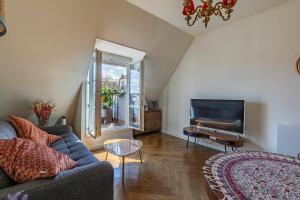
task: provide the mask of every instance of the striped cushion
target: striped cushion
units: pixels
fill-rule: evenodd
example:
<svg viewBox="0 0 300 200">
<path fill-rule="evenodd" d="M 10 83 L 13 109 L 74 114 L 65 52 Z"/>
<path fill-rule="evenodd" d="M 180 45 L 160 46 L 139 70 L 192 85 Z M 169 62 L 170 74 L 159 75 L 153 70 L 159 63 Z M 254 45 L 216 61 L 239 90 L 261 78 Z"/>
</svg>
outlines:
<svg viewBox="0 0 300 200">
<path fill-rule="evenodd" d="M 49 134 L 35 126 L 33 123 L 25 119 L 10 115 L 10 120 L 13 125 L 16 129 L 19 137 L 32 140 L 33 141 L 44 145 L 48 145 L 62 138 L 59 136 Z"/>
</svg>

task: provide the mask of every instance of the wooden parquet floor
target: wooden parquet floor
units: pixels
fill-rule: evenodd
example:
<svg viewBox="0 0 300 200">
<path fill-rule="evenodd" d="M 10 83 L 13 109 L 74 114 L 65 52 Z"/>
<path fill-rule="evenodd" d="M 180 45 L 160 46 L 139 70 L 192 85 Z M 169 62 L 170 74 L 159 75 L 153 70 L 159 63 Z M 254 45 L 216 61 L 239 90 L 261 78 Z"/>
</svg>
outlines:
<svg viewBox="0 0 300 200">
<path fill-rule="evenodd" d="M 122 186 L 121 181 L 121 176 L 122 170 L 121 159 L 110 154 L 109 153 L 108 160 L 113 165 L 115 174 L 114 193 L 114 200 L 207 200 L 205 180 L 202 170 L 203 165 L 206 159 L 218 152 L 217 151 L 198 145 L 194 145 L 190 143 L 189 149 L 185 149 L 186 141 L 163 134 L 159 133 L 149 134 L 149 135 L 140 136 L 136 139 L 142 140 L 144 144 L 142 150 L 143 164 L 140 164 L 138 154 L 126 158 L 125 171 L 125 186 Z M 105 150 L 98 150 L 93 153 L 100 159 L 105 160 Z"/>
</svg>

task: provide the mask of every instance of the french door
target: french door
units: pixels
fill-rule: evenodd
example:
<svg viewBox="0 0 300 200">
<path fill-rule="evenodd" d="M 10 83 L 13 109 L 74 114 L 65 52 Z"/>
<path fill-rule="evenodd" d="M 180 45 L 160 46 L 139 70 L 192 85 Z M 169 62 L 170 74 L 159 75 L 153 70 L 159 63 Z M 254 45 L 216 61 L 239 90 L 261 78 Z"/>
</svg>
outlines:
<svg viewBox="0 0 300 200">
<path fill-rule="evenodd" d="M 86 110 L 85 114 L 86 122 L 86 130 L 88 134 L 95 138 L 99 137 L 101 134 L 101 108 L 102 68 L 103 61 L 102 60 L 102 52 L 95 50 L 93 54 L 92 61 L 88 73 L 86 80 L 85 89 L 85 94 Z M 143 75 L 143 61 L 140 61 L 129 64 L 127 68 L 127 78 L 128 84 L 126 93 L 127 99 L 126 107 L 127 117 L 126 121 L 129 128 L 140 130 L 144 130 L 143 122 L 143 118 L 144 106 L 143 102 L 144 98 Z"/>
<path fill-rule="evenodd" d="M 102 66 L 102 52 L 98 51 L 99 50 L 94 50 L 91 63 L 86 80 L 86 94 L 85 92 L 86 100 L 85 98 L 86 104 L 86 115 L 85 113 L 86 119 L 86 129 L 88 134 L 95 138 L 101 135 L 101 98 L 102 72 L 101 74 Z"/>
<path fill-rule="evenodd" d="M 143 61 L 138 61 L 140 62 L 135 62 L 129 65 L 128 74 L 128 98 L 129 96 L 128 104 L 129 102 L 128 111 L 128 122 L 129 128 L 130 128 L 143 131 L 142 130 L 144 129 L 143 116 L 144 109 L 143 102 L 144 97 L 143 76 Z"/>
</svg>

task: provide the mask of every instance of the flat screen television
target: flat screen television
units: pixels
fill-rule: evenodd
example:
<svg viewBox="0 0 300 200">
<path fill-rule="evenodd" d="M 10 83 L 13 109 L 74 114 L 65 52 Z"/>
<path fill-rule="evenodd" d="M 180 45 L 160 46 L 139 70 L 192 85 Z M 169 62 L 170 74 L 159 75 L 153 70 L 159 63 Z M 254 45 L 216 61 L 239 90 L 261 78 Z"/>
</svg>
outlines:
<svg viewBox="0 0 300 200">
<path fill-rule="evenodd" d="M 231 132 L 242 134 L 244 133 L 244 122 L 245 100 L 220 100 L 198 99 L 192 99 L 190 109 L 190 124 L 194 126 L 198 126 Z"/>
</svg>

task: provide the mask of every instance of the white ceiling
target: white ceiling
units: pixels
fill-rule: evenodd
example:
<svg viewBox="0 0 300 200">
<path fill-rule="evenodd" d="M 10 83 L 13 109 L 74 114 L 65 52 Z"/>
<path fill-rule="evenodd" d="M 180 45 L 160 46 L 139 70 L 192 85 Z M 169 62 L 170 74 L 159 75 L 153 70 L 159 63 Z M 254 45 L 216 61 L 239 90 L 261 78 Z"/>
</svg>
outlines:
<svg viewBox="0 0 300 200">
<path fill-rule="evenodd" d="M 205 28 L 203 23 L 199 19 L 193 27 L 189 27 L 186 23 L 182 14 L 183 6 L 183 0 L 126 0 L 129 2 L 166 21 L 184 31 L 194 36 L 196 36 L 202 33 L 222 26 L 228 23 L 236 21 L 259 12 L 263 11 L 279 4 L 288 1 L 286 0 L 240 0 L 238 1 L 231 19 L 226 23 L 218 17 L 212 17 L 207 29 Z M 200 4 L 201 0 L 194 0 L 195 6 Z"/>
</svg>

